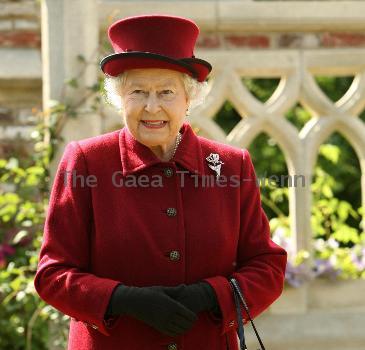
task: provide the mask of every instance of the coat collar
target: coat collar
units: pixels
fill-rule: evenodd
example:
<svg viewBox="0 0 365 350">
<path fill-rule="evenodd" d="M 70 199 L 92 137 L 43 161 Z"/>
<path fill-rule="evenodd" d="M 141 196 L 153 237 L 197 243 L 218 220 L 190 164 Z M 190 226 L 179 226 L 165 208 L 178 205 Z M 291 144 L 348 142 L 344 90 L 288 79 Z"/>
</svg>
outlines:
<svg viewBox="0 0 365 350">
<path fill-rule="evenodd" d="M 163 162 L 146 146 L 136 140 L 129 131 L 127 127 L 122 128 L 119 133 L 119 146 L 122 166 L 123 176 L 129 175 L 153 165 L 158 164 L 168 164 L 172 162 L 179 163 L 184 168 L 192 173 L 200 175 L 204 175 L 204 165 L 200 141 L 198 137 L 188 123 L 185 121 L 180 130 L 182 137 L 181 141 L 172 160 L 168 162 Z"/>
</svg>

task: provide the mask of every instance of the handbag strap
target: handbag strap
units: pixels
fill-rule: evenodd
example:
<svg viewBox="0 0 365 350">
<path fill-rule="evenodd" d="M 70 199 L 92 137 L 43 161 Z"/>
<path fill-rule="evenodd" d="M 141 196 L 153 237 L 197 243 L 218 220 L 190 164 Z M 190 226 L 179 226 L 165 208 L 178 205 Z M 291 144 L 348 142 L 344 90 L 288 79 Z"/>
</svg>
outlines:
<svg viewBox="0 0 365 350">
<path fill-rule="evenodd" d="M 264 344 L 263 343 L 260 337 L 253 321 L 250 314 L 248 307 L 241 291 L 238 283 L 236 279 L 232 277 L 229 281 L 232 287 L 235 301 L 236 305 L 238 325 L 239 326 L 238 331 L 238 333 L 240 341 L 240 345 L 241 349 L 246 350 L 247 348 L 245 342 L 243 326 L 242 322 L 241 311 L 239 301 L 241 301 L 249 320 L 250 321 L 253 328 L 256 336 L 261 347 L 261 350 L 265 350 Z"/>
<path fill-rule="evenodd" d="M 234 297 L 235 301 L 236 311 L 238 326 L 237 332 L 239 337 L 240 343 L 240 350 L 247 350 L 247 347 L 245 341 L 244 327 L 243 326 L 242 317 L 237 316 L 240 315 L 241 315 L 241 310 L 239 297 L 238 297 L 237 293 L 233 292 Z"/>
</svg>

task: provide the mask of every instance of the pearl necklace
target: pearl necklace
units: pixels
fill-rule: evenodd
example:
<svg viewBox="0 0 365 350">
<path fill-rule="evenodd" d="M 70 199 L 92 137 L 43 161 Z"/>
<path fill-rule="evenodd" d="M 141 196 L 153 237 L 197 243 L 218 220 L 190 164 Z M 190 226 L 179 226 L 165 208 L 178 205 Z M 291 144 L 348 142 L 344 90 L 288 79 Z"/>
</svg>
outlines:
<svg viewBox="0 0 365 350">
<path fill-rule="evenodd" d="M 182 136 L 180 132 L 177 135 L 177 136 L 175 144 L 172 155 L 171 156 L 169 160 L 171 160 L 174 156 L 178 147 L 180 142 L 181 142 Z"/>
</svg>

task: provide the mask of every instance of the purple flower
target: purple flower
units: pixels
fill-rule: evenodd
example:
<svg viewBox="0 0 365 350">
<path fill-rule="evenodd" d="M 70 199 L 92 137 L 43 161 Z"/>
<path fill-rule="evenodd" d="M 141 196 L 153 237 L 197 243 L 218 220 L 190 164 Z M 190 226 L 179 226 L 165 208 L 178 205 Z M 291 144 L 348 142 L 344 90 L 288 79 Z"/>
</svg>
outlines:
<svg viewBox="0 0 365 350">
<path fill-rule="evenodd" d="M 336 279 L 341 272 L 341 269 L 336 269 L 334 265 L 334 260 L 332 259 L 316 259 L 315 261 L 315 265 L 313 269 L 314 275 L 315 277 L 324 276 L 322 277 L 327 277 L 333 280 Z"/>
<path fill-rule="evenodd" d="M 279 245 L 287 251 L 288 255 L 288 257 L 292 257 L 294 254 L 294 246 L 293 241 L 289 236 L 288 238 L 285 232 L 285 231 L 282 227 L 278 227 L 273 233 L 272 237 L 273 241 Z"/>
<path fill-rule="evenodd" d="M 361 252 L 357 252 L 353 249 L 350 255 L 351 255 L 351 259 L 353 263 L 359 271 L 364 271 L 365 269 L 365 247 L 364 247 L 359 251 Z"/>
<path fill-rule="evenodd" d="M 313 274 L 306 264 L 302 264 L 295 266 L 289 261 L 288 261 L 286 269 L 285 278 L 287 282 L 287 283 L 296 288 L 300 287 L 302 285 L 306 282 L 310 281 L 313 277 Z"/>
</svg>

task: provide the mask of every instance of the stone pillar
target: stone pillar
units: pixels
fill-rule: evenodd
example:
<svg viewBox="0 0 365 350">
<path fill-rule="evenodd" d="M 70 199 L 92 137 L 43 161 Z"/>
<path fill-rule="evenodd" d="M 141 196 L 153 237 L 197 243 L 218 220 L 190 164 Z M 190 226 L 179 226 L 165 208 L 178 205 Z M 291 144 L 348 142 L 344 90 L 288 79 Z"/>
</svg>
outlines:
<svg viewBox="0 0 365 350">
<path fill-rule="evenodd" d="M 312 251 L 311 243 L 312 239 L 311 219 L 311 207 L 312 203 L 311 184 L 312 173 L 304 164 L 300 164 L 297 170 L 294 174 L 290 174 L 292 181 L 297 176 L 303 176 L 304 180 L 297 178 L 297 184 L 292 184 L 289 190 L 290 202 L 289 200 L 290 212 L 291 228 L 294 234 L 293 236 L 296 251 L 303 250 Z"/>
<path fill-rule="evenodd" d="M 86 87 L 94 84 L 97 80 L 98 67 L 95 63 L 87 65 L 85 73 L 80 77 L 80 72 L 85 68 L 85 64 L 79 61 L 76 56 L 82 55 L 87 61 L 98 62 L 98 36 L 99 32 L 97 4 L 97 0 L 43 0 L 42 5 L 42 41 L 43 81 L 43 106 L 46 111 L 51 104 L 52 100 L 66 99 L 75 102 L 79 100 L 85 95 Z M 88 113 L 79 115 L 75 118 L 68 118 L 62 130 L 61 135 L 64 139 L 64 143 L 60 144 L 55 157 L 51 171 L 52 174 L 63 152 L 65 144 L 72 140 L 76 140 L 100 134 L 102 130 L 101 117 L 94 114 Z M 65 90 L 65 82 L 76 77 L 80 86 L 76 89 L 69 87 Z M 87 106 L 87 102 L 81 107 Z"/>
<path fill-rule="evenodd" d="M 304 184 L 300 179 L 296 184 L 289 188 L 289 209 L 290 225 L 292 232 L 292 237 L 296 252 L 303 249 L 311 253 L 312 249 L 311 243 L 312 239 L 311 218 L 311 207 L 312 203 L 311 184 L 311 179 L 312 175 L 305 162 L 306 161 L 302 159 L 296 162 L 296 171 L 290 175 L 293 180 L 297 176 L 304 176 Z M 305 314 L 308 310 L 308 298 L 309 288 L 306 283 L 299 288 L 289 288 L 277 304 L 272 307 L 273 313 L 280 314 Z M 309 271 L 313 258 L 309 258 L 306 265 Z"/>
<path fill-rule="evenodd" d="M 365 233 L 365 160 L 364 159 L 360 161 L 364 164 L 364 166 L 361 167 L 362 171 L 361 179 L 362 197 L 362 226 L 361 228 L 363 233 Z"/>
</svg>

